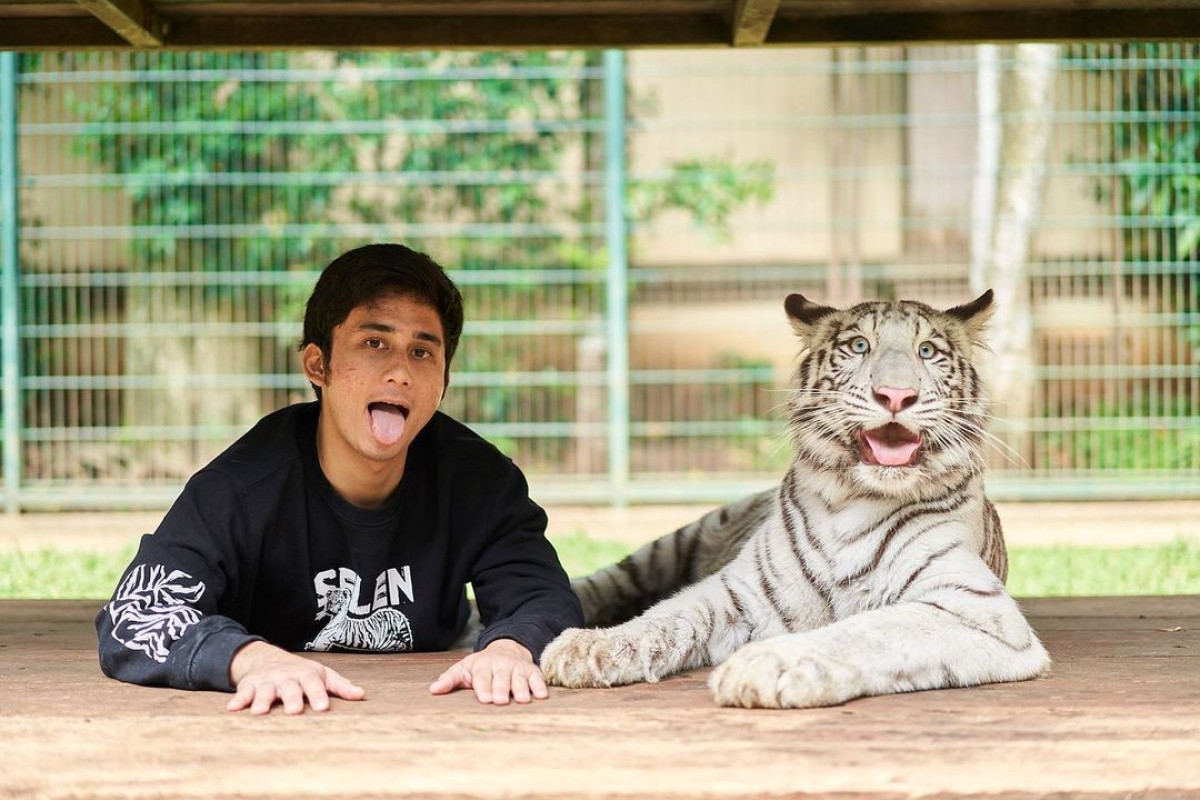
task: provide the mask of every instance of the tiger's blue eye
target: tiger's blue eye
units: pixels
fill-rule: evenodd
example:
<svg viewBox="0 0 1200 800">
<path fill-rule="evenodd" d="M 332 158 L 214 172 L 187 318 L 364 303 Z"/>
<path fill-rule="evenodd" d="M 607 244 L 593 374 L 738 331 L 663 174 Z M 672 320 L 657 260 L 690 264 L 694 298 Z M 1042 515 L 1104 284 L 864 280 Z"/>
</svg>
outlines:
<svg viewBox="0 0 1200 800">
<path fill-rule="evenodd" d="M 855 353 L 860 354 L 864 354 L 869 351 L 870 347 L 869 343 L 865 338 L 860 336 L 853 339 L 850 343 L 850 349 Z"/>
<path fill-rule="evenodd" d="M 918 353 L 921 358 L 927 360 L 933 358 L 936 353 L 936 349 L 931 342 L 925 341 L 920 344 L 918 348 Z"/>
</svg>

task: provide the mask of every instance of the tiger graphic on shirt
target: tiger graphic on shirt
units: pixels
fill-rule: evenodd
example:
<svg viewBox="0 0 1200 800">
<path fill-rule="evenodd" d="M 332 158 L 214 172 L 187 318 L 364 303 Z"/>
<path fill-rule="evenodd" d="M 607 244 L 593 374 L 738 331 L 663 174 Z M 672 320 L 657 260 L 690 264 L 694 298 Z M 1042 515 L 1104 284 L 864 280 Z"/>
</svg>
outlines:
<svg viewBox="0 0 1200 800">
<path fill-rule="evenodd" d="M 549 683 L 570 687 L 605 686 L 651 681 L 686 670 L 715 664 L 708 683 L 719 705 L 747 707 L 806 707 L 838 704 L 862 696 L 1034 678 L 1048 670 L 1048 654 L 1004 587 L 1008 566 L 999 518 L 984 494 L 984 448 L 989 411 L 973 355 L 991 311 L 991 291 L 972 302 L 943 311 L 914 301 L 867 302 L 839 311 L 791 294 L 783 304 L 802 347 L 787 403 L 793 462 L 777 487 L 726 506 L 638 550 L 620 562 L 572 583 L 589 625 L 610 626 L 566 630 L 544 650 L 540 663 Z"/>
<path fill-rule="evenodd" d="M 321 574 L 313 582 L 323 593 L 318 596 L 317 621 L 328 620 L 312 641 L 305 644 L 305 651 L 324 651 L 335 650 L 377 652 L 394 652 L 413 650 L 413 637 L 410 623 L 406 615 L 398 609 L 385 603 L 389 600 L 398 600 L 397 591 L 403 591 L 411 603 L 411 585 L 398 585 L 400 572 L 394 569 L 382 574 L 377 582 L 376 602 L 366 609 L 355 609 L 355 600 L 361 580 L 351 570 L 341 570 L 346 581 L 343 585 L 331 586 L 323 585 Z M 407 566 L 402 573 L 408 575 Z"/>
</svg>

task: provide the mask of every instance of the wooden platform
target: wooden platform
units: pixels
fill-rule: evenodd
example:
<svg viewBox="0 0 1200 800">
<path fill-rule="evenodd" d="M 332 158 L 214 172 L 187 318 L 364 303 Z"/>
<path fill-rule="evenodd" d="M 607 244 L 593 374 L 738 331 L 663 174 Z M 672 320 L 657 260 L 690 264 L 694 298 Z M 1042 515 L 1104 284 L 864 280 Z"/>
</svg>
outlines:
<svg viewBox="0 0 1200 800">
<path fill-rule="evenodd" d="M 437 798 L 756 798 L 767 797 L 906 798 L 1200 798 L 1200 597 L 1029 600 L 1022 603 L 1055 659 L 1053 676 L 1033 682 L 867 699 L 830 709 L 778 712 L 714 708 L 699 672 L 663 682 L 614 690 L 554 690 L 550 699 L 530 707 L 481 707 L 469 693 L 432 698 L 425 687 L 453 655 L 331 656 L 328 662 L 367 687 L 369 699 L 361 704 L 337 703 L 331 713 L 259 717 L 223 712 L 226 695 L 140 688 L 108 680 L 98 672 L 92 623 L 96 602 L 0 601 L 0 798 L 380 797 L 404 795 Z"/>
</svg>

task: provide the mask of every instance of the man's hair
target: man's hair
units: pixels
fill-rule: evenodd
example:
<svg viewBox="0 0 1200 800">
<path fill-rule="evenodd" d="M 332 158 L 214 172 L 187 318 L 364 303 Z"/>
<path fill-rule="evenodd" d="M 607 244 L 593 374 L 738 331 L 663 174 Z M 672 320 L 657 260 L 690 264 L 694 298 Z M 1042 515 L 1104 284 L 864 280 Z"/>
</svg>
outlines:
<svg viewBox="0 0 1200 800">
<path fill-rule="evenodd" d="M 431 306 L 439 315 L 443 327 L 445 358 L 445 382 L 449 382 L 449 370 L 463 327 L 462 295 L 438 263 L 426 255 L 399 244 L 371 244 L 348 251 L 334 259 L 322 272 L 307 302 L 300 350 L 311 343 L 319 346 L 327 368 L 331 354 L 333 329 L 344 321 L 355 307 L 390 296 L 408 297 Z M 317 399 L 321 396 L 319 387 L 313 386 Z"/>
</svg>

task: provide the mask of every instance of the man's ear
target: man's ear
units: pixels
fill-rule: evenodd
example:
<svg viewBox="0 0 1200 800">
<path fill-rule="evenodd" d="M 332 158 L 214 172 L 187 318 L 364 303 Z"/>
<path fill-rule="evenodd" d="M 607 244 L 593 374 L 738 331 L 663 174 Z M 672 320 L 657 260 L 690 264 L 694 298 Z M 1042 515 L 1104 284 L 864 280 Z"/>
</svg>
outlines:
<svg viewBox="0 0 1200 800">
<path fill-rule="evenodd" d="M 325 357 L 321 349 L 314 343 L 309 342 L 301 352 L 301 361 L 304 374 L 311 384 L 320 387 L 325 387 L 327 380 L 327 366 Z"/>
</svg>

